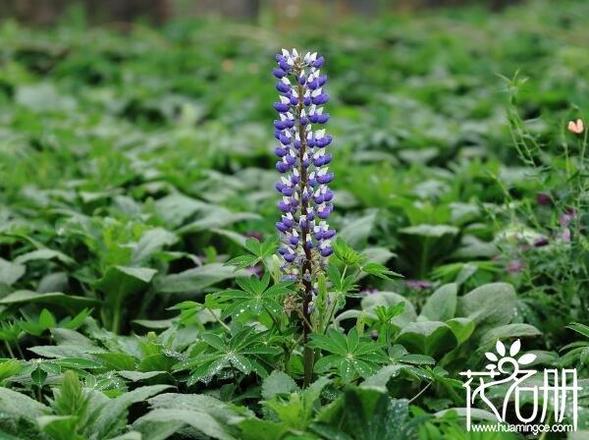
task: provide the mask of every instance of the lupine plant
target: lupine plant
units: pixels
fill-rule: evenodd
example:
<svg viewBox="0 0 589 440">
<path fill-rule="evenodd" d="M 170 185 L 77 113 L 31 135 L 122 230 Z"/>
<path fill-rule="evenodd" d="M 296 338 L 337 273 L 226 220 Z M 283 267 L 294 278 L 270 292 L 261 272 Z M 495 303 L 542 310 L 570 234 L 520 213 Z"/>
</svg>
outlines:
<svg viewBox="0 0 589 440">
<path fill-rule="evenodd" d="M 589 270 L 587 50 L 589 2 L 570 0 L 554 14 L 532 0 L 485 21 L 477 8 L 471 12 L 356 21 L 313 35 L 312 21 L 323 16 L 314 8 L 300 30 L 226 26 L 221 20 L 169 23 L 163 32 L 141 28 L 129 35 L 94 27 L 60 25 L 59 30 L 25 29 L 13 21 L 1 25 L 0 120 L 0 438 L 49 440 L 160 440 L 164 438 L 270 440 L 435 440 L 469 438 L 464 422 L 465 390 L 459 372 L 485 369 L 485 355 L 499 340 L 537 354 L 533 369 L 576 368 L 583 389 L 579 395 L 579 439 L 589 432 Z M 267 35 L 329 48 L 329 57 L 293 50 L 269 53 Z M 487 72 L 511 75 L 516 68 L 531 79 L 508 81 L 508 126 L 501 116 L 506 103 L 501 80 Z M 481 432 L 480 440 L 524 438 Z M 480 400 L 476 413 L 491 421 L 487 406 Z M 500 386 L 487 396 L 493 401 L 506 389 Z M 497 39 L 498 24 L 508 37 Z"/>
<path fill-rule="evenodd" d="M 300 292 L 303 339 L 305 346 L 305 383 L 309 383 L 313 365 L 313 351 L 306 346 L 311 329 L 311 311 L 318 287 L 317 274 L 325 268 L 327 258 L 333 253 L 331 242 L 336 232 L 326 222 L 333 209 L 333 193 L 328 186 L 335 175 L 327 168 L 332 159 L 331 154 L 326 152 L 326 147 L 331 144 L 333 138 L 318 127 L 330 120 L 322 105 L 329 100 L 323 88 L 328 78 L 319 71 L 325 60 L 315 52 L 300 55 L 296 49 L 290 51 L 284 50 L 276 56 L 278 67 L 272 71 L 277 80 L 276 88 L 280 94 L 279 101 L 273 105 L 280 117 L 274 121 L 275 137 L 281 144 L 274 150 L 279 159 L 275 165 L 281 176 L 275 187 L 282 196 L 278 206 L 282 214 L 276 225 L 281 237 L 281 245 L 278 251 L 282 259 L 281 270 L 285 278 L 296 282 Z"/>
</svg>

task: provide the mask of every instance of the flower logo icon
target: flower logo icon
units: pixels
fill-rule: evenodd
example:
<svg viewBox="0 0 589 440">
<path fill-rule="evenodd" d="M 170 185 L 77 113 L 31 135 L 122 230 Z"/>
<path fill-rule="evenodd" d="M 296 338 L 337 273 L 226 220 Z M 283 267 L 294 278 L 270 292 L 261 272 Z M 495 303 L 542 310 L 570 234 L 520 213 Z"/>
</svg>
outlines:
<svg viewBox="0 0 589 440">
<path fill-rule="evenodd" d="M 501 366 L 506 362 L 518 367 L 528 365 L 536 360 L 536 354 L 528 353 L 522 355 L 516 359 L 517 356 L 521 349 L 521 342 L 519 338 L 509 347 L 509 354 L 507 354 L 506 346 L 499 339 L 496 343 L 495 348 L 496 353 L 492 352 L 485 352 L 485 357 L 491 362 L 484 367 L 488 370 L 493 371 L 499 368 L 501 371 Z"/>
</svg>

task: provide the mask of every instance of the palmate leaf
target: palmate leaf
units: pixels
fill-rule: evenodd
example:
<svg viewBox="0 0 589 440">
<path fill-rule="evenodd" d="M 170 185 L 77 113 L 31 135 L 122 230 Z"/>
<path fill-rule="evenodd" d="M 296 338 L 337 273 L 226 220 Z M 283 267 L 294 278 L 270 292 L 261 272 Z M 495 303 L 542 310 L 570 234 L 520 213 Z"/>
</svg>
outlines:
<svg viewBox="0 0 589 440">
<path fill-rule="evenodd" d="M 232 259 L 227 262 L 226 265 L 234 266 L 243 269 L 253 266 L 275 253 L 277 248 L 277 241 L 274 239 L 269 239 L 263 242 L 253 238 L 250 238 L 246 240 L 244 245 L 246 249 L 250 254 L 239 256 Z"/>
<path fill-rule="evenodd" d="M 361 266 L 361 270 L 366 273 L 377 277 L 381 279 L 390 279 L 393 277 L 402 277 L 402 275 L 392 271 L 382 264 L 374 262 L 369 262 Z"/>
<path fill-rule="evenodd" d="M 321 357 L 315 364 L 315 369 L 317 373 L 322 374 L 332 371 L 337 372 L 343 382 L 350 382 L 361 377 L 365 378 L 374 373 L 380 365 L 384 364 L 388 359 L 384 352 L 381 344 L 377 342 L 360 338 L 355 327 L 346 336 L 335 330 L 330 329 L 326 335 L 312 335 L 311 345 L 315 348 L 331 353 L 331 354 Z"/>
<path fill-rule="evenodd" d="M 257 332 L 253 327 L 244 327 L 233 334 L 222 337 L 213 333 L 205 333 L 201 336 L 202 340 L 208 347 L 206 351 L 200 351 L 193 357 L 177 365 L 176 370 L 190 370 L 190 376 L 187 383 L 191 385 L 199 381 L 208 383 L 216 376 L 222 376 L 230 372 L 246 374 L 254 373 L 263 378 L 268 375 L 268 370 L 260 361 L 266 357 L 272 357 L 281 353 L 281 349 L 270 340 L 266 338 L 267 332 Z"/>
<path fill-rule="evenodd" d="M 355 250 L 345 241 L 340 237 L 334 242 L 333 246 L 336 259 L 345 265 L 349 266 L 356 267 L 365 275 L 371 275 L 381 279 L 390 279 L 394 277 L 400 277 L 403 276 L 390 270 L 380 262 L 369 260 L 369 256 L 373 259 L 376 255 L 372 252 L 370 256 L 361 254 Z M 330 280 L 336 285 L 352 283 L 357 281 L 356 276 L 348 276 L 345 280 L 340 280 L 335 265 L 332 264 L 328 271 Z M 342 285 L 336 290 L 341 290 Z M 349 290 L 348 287 L 345 291 Z M 385 258 L 387 258 L 386 253 Z"/>
<path fill-rule="evenodd" d="M 237 319 L 244 314 L 248 315 L 258 316 L 264 312 L 268 312 L 272 314 L 280 313 L 281 309 L 281 300 L 285 294 L 291 291 L 292 282 L 279 282 L 269 287 L 270 276 L 268 271 L 261 280 L 256 277 L 239 278 L 235 281 L 242 290 L 232 289 L 216 293 L 207 297 L 207 305 L 211 308 L 222 308 L 222 318 L 230 316 Z"/>
</svg>

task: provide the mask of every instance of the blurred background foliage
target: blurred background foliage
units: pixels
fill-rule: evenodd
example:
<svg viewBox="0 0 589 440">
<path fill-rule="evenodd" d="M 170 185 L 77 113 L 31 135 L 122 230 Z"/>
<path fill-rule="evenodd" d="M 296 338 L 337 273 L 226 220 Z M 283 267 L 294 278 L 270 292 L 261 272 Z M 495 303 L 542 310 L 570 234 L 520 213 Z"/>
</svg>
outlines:
<svg viewBox="0 0 589 440">
<path fill-rule="evenodd" d="M 446 6 L 478 5 L 494 10 L 515 4 L 519 0 L 0 0 L 0 17 L 15 17 L 24 22 L 38 24 L 53 24 L 70 9 L 75 8 L 83 11 L 93 23 L 102 23 L 110 21 L 126 22 L 138 19 L 147 19 L 154 23 L 161 23 L 178 17 L 216 15 L 254 21 L 273 15 L 294 20 L 303 18 L 305 10 L 321 11 L 336 19 L 353 14 L 372 16 L 397 10 L 410 10 Z"/>
</svg>

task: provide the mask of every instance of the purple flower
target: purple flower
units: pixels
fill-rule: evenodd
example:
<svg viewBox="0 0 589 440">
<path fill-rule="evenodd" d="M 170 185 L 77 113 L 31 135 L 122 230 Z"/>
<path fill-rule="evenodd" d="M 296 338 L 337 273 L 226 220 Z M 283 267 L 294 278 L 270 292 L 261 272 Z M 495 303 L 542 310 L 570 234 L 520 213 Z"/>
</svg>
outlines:
<svg viewBox="0 0 589 440">
<path fill-rule="evenodd" d="M 547 193 L 545 193 L 541 192 L 536 195 L 536 200 L 539 206 L 548 206 L 552 204 L 552 200 L 551 196 Z"/>
<path fill-rule="evenodd" d="M 572 221 L 576 218 L 576 211 L 572 208 L 567 208 L 563 214 L 562 213 L 559 219 L 559 222 L 561 226 L 565 227 L 569 226 Z"/>
<path fill-rule="evenodd" d="M 275 68 L 272 72 L 275 77 L 279 79 L 283 78 L 286 74 L 286 72 L 280 68 Z"/>
<path fill-rule="evenodd" d="M 512 260 L 507 263 L 506 269 L 508 273 L 512 274 L 522 272 L 525 266 L 523 262 L 520 260 Z"/>
<path fill-rule="evenodd" d="M 432 287 L 432 283 L 430 281 L 424 280 L 408 280 L 405 282 L 407 287 L 414 290 L 423 290 L 428 289 Z"/>
<path fill-rule="evenodd" d="M 315 53 L 299 54 L 297 50 L 284 50 L 275 57 L 279 66 L 272 71 L 277 80 L 276 88 L 280 94 L 279 100 L 272 105 L 278 113 L 278 119 L 274 120 L 275 136 L 281 144 L 274 149 L 278 159 L 276 167 L 281 174 L 280 180 L 275 186 L 282 198 L 277 205 L 283 216 L 276 224 L 282 243 L 279 253 L 283 261 L 282 271 L 286 278 L 309 279 L 317 261 L 322 265 L 333 252 L 331 241 L 335 235 L 335 230 L 330 228 L 326 221 L 333 210 L 333 193 L 327 186 L 334 178 L 334 173 L 327 170 L 332 157 L 325 149 L 333 140 L 320 126 L 328 122 L 329 116 L 322 107 L 329 99 L 323 88 L 328 78 L 319 71 L 325 60 Z"/>
</svg>

